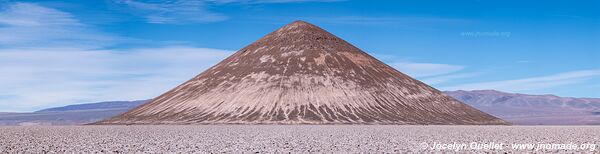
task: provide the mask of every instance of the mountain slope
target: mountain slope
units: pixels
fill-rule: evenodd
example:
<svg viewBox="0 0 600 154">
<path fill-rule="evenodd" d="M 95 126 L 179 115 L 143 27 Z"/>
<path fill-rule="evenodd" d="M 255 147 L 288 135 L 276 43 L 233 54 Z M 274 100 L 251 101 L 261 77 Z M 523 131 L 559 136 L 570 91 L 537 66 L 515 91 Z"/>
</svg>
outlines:
<svg viewBox="0 0 600 154">
<path fill-rule="evenodd" d="M 506 122 L 462 103 L 425 84 L 394 69 L 341 39 L 318 27 L 302 21 L 296 21 L 277 30 L 250 44 L 206 71 L 149 102 L 123 114 L 98 123 L 99 124 L 270 124 L 507 124 Z"/>
</svg>

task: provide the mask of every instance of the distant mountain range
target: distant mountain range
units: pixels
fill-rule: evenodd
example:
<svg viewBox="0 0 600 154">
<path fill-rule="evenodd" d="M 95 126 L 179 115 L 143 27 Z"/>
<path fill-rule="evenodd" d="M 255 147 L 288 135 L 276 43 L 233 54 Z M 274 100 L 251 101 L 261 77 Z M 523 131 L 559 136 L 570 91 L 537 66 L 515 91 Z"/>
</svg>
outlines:
<svg viewBox="0 0 600 154">
<path fill-rule="evenodd" d="M 140 100 L 136 101 L 117 101 L 101 102 L 97 103 L 81 104 L 70 105 L 61 107 L 50 108 L 37 111 L 34 111 L 39 113 L 42 112 L 62 112 L 67 111 L 88 110 L 122 110 L 120 109 L 126 110 L 130 109 L 146 102 L 148 100 Z"/>
<path fill-rule="evenodd" d="M 512 93 L 508 93 L 491 90 L 486 90 L 464 91 L 461 90 L 457 91 L 446 91 L 445 93 L 455 98 L 480 110 L 518 125 L 600 125 L 600 98 L 580 98 L 560 97 L 552 95 L 531 95 Z M 149 100 L 139 100 L 137 101 L 116 101 L 71 105 L 62 107 L 50 108 L 28 113 L 14 113 L 0 112 L 0 125 L 71 125 L 84 124 L 94 122 L 117 115 L 148 101 Z"/>
<path fill-rule="evenodd" d="M 62 107 L 50 108 L 28 113 L 0 113 L 0 125 L 76 125 L 94 122 L 117 115 L 146 102 L 148 100 L 140 100 L 136 101 L 114 101 L 94 103 L 70 105 Z"/>
<path fill-rule="evenodd" d="M 600 124 L 600 98 L 582 98 L 560 97 L 553 95 L 531 95 L 512 93 L 508 93 L 491 90 L 486 90 L 464 91 L 460 90 L 458 91 L 446 91 L 445 93 L 480 110 L 513 123 L 518 124 L 533 125 L 537 124 L 552 125 L 569 125 L 592 124 L 596 125 Z"/>
</svg>

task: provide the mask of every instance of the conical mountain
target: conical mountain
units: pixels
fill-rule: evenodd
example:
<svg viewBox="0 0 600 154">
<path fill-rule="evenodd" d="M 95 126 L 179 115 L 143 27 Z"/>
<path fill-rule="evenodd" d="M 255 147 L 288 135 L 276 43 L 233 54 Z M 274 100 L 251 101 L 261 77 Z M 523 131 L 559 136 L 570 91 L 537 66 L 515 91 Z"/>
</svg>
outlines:
<svg viewBox="0 0 600 154">
<path fill-rule="evenodd" d="M 301 21 L 297 21 L 283 27 L 236 52 L 231 56 L 186 82 L 144 104 L 121 115 L 99 122 L 98 124 L 274 124 L 507 124 L 507 122 L 482 112 L 454 99 L 431 87 L 400 72 L 378 60 L 345 41 L 314 25 Z"/>
</svg>

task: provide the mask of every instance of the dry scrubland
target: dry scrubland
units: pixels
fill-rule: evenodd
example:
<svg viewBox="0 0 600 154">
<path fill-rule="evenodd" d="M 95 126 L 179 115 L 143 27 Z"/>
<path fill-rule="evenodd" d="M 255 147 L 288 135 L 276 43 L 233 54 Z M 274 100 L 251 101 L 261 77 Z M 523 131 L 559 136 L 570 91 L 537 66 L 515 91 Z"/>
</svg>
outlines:
<svg viewBox="0 0 600 154">
<path fill-rule="evenodd" d="M 516 143 L 569 143 L 580 144 L 587 143 L 600 144 L 600 127 L 588 126 L 404 126 L 382 125 L 344 125 L 340 126 L 332 125 L 188 125 L 186 126 L 39 126 L 17 127 L 0 127 L 0 152 L 5 153 L 42 153 L 47 152 L 70 153 L 74 152 L 81 153 L 101 152 L 114 153 L 154 152 L 159 153 L 169 152 L 198 153 L 281 152 L 318 153 L 341 152 L 432 152 L 432 149 L 421 149 L 423 142 L 430 144 L 435 142 L 449 144 L 454 142 L 461 143 L 469 143 L 473 142 L 484 143 L 492 142 L 509 144 Z M 539 151 L 535 153 L 555 152 L 568 153 L 574 152 L 597 153 L 599 150 L 597 146 L 595 151 L 583 150 L 555 150 Z M 510 151 L 507 146 L 503 151 Z M 477 152 L 487 152 L 485 151 L 473 150 Z M 526 152 L 524 149 L 516 152 Z"/>
</svg>

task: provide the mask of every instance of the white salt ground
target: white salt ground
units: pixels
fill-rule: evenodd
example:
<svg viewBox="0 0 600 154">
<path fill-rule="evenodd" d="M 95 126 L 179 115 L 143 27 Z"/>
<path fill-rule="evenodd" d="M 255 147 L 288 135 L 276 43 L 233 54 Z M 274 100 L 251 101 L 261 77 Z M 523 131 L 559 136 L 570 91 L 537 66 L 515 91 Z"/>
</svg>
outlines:
<svg viewBox="0 0 600 154">
<path fill-rule="evenodd" d="M 386 125 L 204 125 L 162 126 L 148 125 L 146 126 L 50 126 L 0 127 L 0 152 L 5 153 L 146 153 L 245 153 L 253 152 L 268 153 L 341 153 L 379 152 L 392 153 L 422 153 L 426 152 L 449 153 L 459 152 L 494 153 L 506 152 L 521 153 L 600 153 L 600 148 L 595 146 L 593 150 L 591 145 L 600 145 L 600 127 L 594 126 L 408 126 Z M 512 149 L 513 144 L 534 144 L 532 149 Z M 564 149 L 573 146 L 577 145 L 577 149 Z"/>
</svg>

